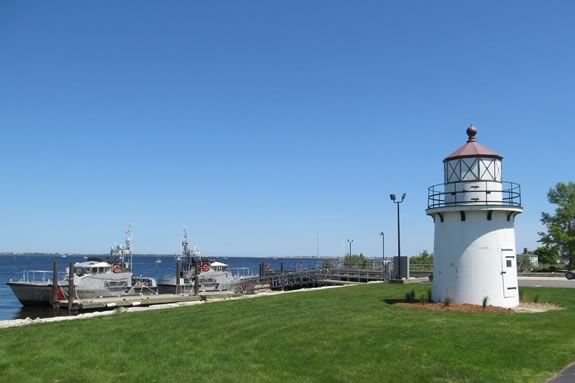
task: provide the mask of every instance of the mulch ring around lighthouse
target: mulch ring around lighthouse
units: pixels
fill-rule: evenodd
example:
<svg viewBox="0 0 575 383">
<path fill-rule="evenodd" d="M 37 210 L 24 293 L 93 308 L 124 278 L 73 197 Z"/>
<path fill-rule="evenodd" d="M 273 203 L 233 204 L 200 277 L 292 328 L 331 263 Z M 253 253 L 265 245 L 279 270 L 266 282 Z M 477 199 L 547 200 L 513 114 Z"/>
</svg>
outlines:
<svg viewBox="0 0 575 383">
<path fill-rule="evenodd" d="M 547 303 L 521 302 L 519 306 L 512 309 L 488 305 L 484 307 L 482 305 L 446 303 L 433 303 L 427 302 L 423 303 L 419 302 L 410 302 L 405 300 L 393 299 L 386 299 L 385 302 L 393 305 L 412 309 L 448 312 L 481 313 L 539 313 L 562 309 L 559 306 Z"/>
</svg>

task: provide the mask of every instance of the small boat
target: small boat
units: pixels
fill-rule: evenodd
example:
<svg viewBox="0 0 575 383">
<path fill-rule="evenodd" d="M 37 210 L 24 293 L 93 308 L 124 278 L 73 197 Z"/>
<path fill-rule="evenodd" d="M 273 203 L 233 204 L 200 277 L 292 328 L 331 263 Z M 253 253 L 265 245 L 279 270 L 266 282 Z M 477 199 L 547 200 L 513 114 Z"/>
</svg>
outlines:
<svg viewBox="0 0 575 383">
<path fill-rule="evenodd" d="M 158 292 L 161 294 L 175 294 L 192 292 L 195 287 L 196 277 L 198 281 L 197 287 L 199 292 L 214 291 L 234 291 L 237 289 L 246 289 L 242 284 L 242 280 L 235 277 L 229 269 L 228 265 L 220 262 L 215 262 L 203 257 L 197 259 L 193 259 L 191 263 L 183 263 L 178 286 L 176 275 L 165 275 L 160 278 L 158 282 Z M 196 268 L 200 270 L 195 272 Z"/>
<path fill-rule="evenodd" d="M 117 245 L 110 250 L 110 255 L 107 259 L 95 258 L 89 258 L 85 261 L 73 263 L 73 275 L 70 279 L 70 270 L 66 267 L 66 272 L 58 277 L 58 290 L 57 295 L 59 299 L 66 299 L 69 293 L 70 283 L 73 283 L 74 298 L 81 299 L 139 294 L 157 294 L 157 285 L 155 279 L 148 277 L 134 277 L 131 268 L 132 261 L 131 240 L 131 228 L 127 232 L 127 237 L 124 245 Z M 24 272 L 22 278 L 17 281 L 10 280 L 7 284 L 11 287 L 18 300 L 24 305 L 43 304 L 50 304 L 52 300 L 53 280 L 53 271 L 34 270 Z"/>
<path fill-rule="evenodd" d="M 158 282 L 158 292 L 161 294 L 165 293 L 174 294 L 192 292 L 196 286 L 199 291 L 227 291 L 239 289 L 242 285 L 242 279 L 234 277 L 227 264 L 213 261 L 207 258 L 201 257 L 197 248 L 193 247 L 189 248 L 187 233 L 184 228 L 184 234 L 182 242 L 182 253 L 181 258 L 186 260 L 182 263 L 179 278 L 175 275 L 166 275 L 161 277 Z"/>
</svg>

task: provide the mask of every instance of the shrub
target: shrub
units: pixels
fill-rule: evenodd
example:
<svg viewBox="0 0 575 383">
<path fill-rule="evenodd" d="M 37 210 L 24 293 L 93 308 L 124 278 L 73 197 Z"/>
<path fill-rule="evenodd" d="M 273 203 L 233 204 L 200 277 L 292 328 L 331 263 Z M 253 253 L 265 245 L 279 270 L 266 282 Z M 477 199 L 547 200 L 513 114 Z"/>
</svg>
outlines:
<svg viewBox="0 0 575 383">
<path fill-rule="evenodd" d="M 420 304 L 425 304 L 428 300 L 427 296 L 425 294 L 421 294 L 419 300 Z"/>
<path fill-rule="evenodd" d="M 482 303 L 482 307 L 484 310 L 487 306 L 488 301 L 488 297 L 486 295 L 483 299 Z"/>
<path fill-rule="evenodd" d="M 452 300 L 449 296 L 445 298 L 444 302 L 444 306 L 450 306 L 451 302 L 452 304 Z"/>
<path fill-rule="evenodd" d="M 432 289 L 428 289 L 427 292 L 427 300 L 429 303 L 433 303 L 432 294 Z"/>
<path fill-rule="evenodd" d="M 405 297 L 407 302 L 415 302 L 416 298 L 415 290 L 411 290 L 413 291 L 406 293 Z"/>
<path fill-rule="evenodd" d="M 567 264 L 542 264 L 540 263 L 538 267 L 534 270 L 537 272 L 559 272 L 567 268 Z"/>
<path fill-rule="evenodd" d="M 355 255 L 346 255 L 344 258 L 344 263 L 345 267 L 352 268 L 350 267 L 357 268 L 366 269 L 369 263 L 369 261 L 367 257 L 366 257 L 362 254 L 357 255 L 353 254 Z"/>
<path fill-rule="evenodd" d="M 523 291 L 522 289 L 519 289 L 519 301 L 523 301 L 524 300 L 524 296 Z"/>
<path fill-rule="evenodd" d="M 538 294 L 534 296 L 533 301 L 534 303 L 538 303 L 539 301 L 539 296 Z"/>
</svg>

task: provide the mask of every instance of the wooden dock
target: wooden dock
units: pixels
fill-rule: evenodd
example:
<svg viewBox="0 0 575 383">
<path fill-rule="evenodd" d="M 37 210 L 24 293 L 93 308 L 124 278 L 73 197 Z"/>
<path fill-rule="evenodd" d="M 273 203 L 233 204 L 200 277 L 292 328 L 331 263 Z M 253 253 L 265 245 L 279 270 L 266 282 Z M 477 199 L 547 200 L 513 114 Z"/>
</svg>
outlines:
<svg viewBox="0 0 575 383">
<path fill-rule="evenodd" d="M 333 285 L 340 285 L 364 283 L 374 281 L 389 281 L 389 277 L 381 270 L 371 270 L 336 268 L 330 269 L 316 269 L 282 272 L 264 273 L 263 275 L 245 278 L 243 285 L 249 286 L 245 289 L 241 289 L 236 292 L 228 291 L 200 292 L 197 296 L 191 293 L 179 294 L 131 295 L 116 297 L 107 297 L 87 299 L 60 300 L 54 301 L 54 307 L 74 311 L 78 311 L 102 309 L 111 309 L 119 307 L 128 307 L 147 306 L 185 302 L 204 301 L 210 299 L 230 298 L 247 294 L 257 293 L 258 290 L 286 290 Z"/>
<path fill-rule="evenodd" d="M 201 301 L 205 301 L 209 299 L 215 299 L 230 298 L 239 295 L 232 292 L 205 292 L 197 295 L 185 294 L 167 294 L 145 295 L 131 295 L 116 297 L 107 297 L 84 299 L 73 299 L 71 311 L 80 311 L 102 309 L 112 309 L 118 307 L 131 307 L 146 306 L 186 302 Z M 54 308 L 69 309 L 69 300 L 59 300 L 54 303 Z"/>
</svg>

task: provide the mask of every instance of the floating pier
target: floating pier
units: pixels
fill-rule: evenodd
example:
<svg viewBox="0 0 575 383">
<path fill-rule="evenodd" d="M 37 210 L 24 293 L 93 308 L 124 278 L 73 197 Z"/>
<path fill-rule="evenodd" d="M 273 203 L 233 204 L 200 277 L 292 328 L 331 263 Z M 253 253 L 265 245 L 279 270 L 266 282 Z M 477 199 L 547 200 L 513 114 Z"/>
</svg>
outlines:
<svg viewBox="0 0 575 383">
<path fill-rule="evenodd" d="M 373 270 L 336 268 L 332 269 L 316 269 L 284 272 L 262 273 L 258 276 L 243 278 L 244 285 L 253 287 L 244 290 L 232 291 L 213 291 L 199 292 L 195 296 L 192 289 L 190 293 L 176 294 L 130 295 L 114 297 L 102 297 L 98 298 L 54 300 L 53 307 L 61 309 L 67 309 L 71 311 L 81 311 L 103 309 L 111 309 L 119 307 L 135 307 L 198 301 L 205 301 L 211 299 L 233 298 L 247 294 L 253 294 L 260 290 L 292 290 L 301 288 L 364 283 L 374 281 L 384 281 L 388 279 L 383 271 Z"/>
<path fill-rule="evenodd" d="M 214 299 L 231 298 L 240 295 L 229 291 L 224 291 L 220 292 L 207 292 L 196 295 L 184 294 L 167 294 L 145 295 L 131 295 L 116 297 L 107 297 L 84 299 L 73 299 L 71 303 L 67 300 L 59 300 L 53 303 L 54 308 L 69 309 L 72 311 L 80 311 L 100 309 L 112 309 L 118 307 L 129 307 L 146 306 L 186 302 L 201 301 L 205 301 L 209 299 Z"/>
</svg>

